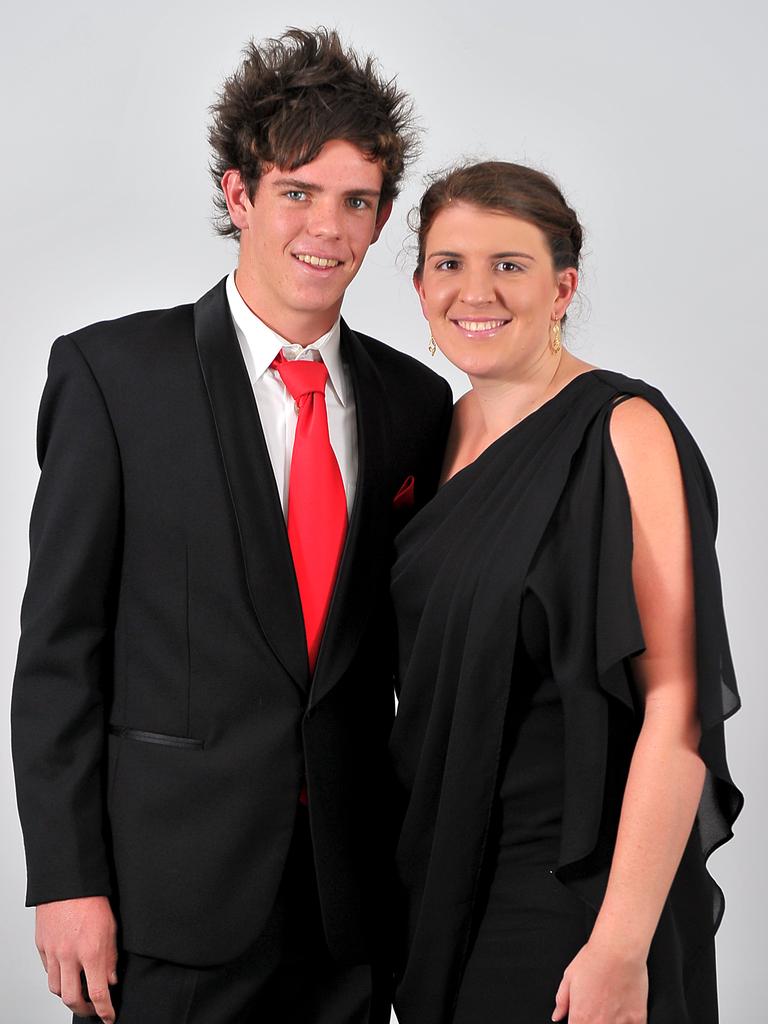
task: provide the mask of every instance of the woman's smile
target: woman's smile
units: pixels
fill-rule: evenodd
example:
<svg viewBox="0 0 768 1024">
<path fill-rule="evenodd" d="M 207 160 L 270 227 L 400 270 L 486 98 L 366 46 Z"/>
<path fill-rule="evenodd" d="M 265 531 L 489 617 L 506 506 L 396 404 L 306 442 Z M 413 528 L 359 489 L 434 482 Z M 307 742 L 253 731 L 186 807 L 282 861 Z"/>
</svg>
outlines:
<svg viewBox="0 0 768 1024">
<path fill-rule="evenodd" d="M 491 318 L 465 318 L 449 318 L 451 323 L 462 332 L 465 336 L 473 338 L 493 337 L 504 327 L 510 322 L 509 318 L 505 319 Z"/>
</svg>

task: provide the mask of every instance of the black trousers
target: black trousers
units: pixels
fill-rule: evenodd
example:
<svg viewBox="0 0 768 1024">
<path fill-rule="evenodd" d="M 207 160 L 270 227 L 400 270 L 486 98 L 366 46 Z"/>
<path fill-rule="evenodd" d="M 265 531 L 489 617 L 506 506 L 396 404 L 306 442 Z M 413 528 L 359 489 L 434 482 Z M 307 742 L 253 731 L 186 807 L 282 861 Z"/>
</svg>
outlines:
<svg viewBox="0 0 768 1024">
<path fill-rule="evenodd" d="M 338 965 L 328 954 L 322 927 L 305 808 L 300 808 L 296 831 L 277 900 L 265 930 L 247 953 L 229 965 L 206 968 L 190 967 L 124 952 L 118 962 L 119 983 L 111 990 L 119 1024 L 390 1024 L 391 981 L 383 965 Z M 74 1024 L 83 1024 L 84 1018 L 74 1017 Z M 97 1024 L 98 1017 L 84 1019 Z"/>
</svg>

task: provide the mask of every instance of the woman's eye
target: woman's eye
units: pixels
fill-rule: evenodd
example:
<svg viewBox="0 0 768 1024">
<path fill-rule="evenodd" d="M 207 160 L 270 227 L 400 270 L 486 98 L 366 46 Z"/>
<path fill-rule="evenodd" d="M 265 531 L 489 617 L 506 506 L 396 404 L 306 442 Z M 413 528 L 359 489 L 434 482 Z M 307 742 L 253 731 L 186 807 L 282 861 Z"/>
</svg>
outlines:
<svg viewBox="0 0 768 1024">
<path fill-rule="evenodd" d="M 520 271 L 522 268 L 517 264 L 513 262 L 507 261 L 501 261 L 496 264 L 496 269 L 500 270 L 503 272 L 511 272 Z"/>
<path fill-rule="evenodd" d="M 300 190 L 291 190 L 285 193 L 286 197 L 292 200 L 301 201 L 306 198 L 306 193 Z"/>
<path fill-rule="evenodd" d="M 444 270 L 449 271 L 458 269 L 459 265 L 459 261 L 454 259 L 448 259 L 441 261 L 435 265 L 435 270 Z"/>
</svg>

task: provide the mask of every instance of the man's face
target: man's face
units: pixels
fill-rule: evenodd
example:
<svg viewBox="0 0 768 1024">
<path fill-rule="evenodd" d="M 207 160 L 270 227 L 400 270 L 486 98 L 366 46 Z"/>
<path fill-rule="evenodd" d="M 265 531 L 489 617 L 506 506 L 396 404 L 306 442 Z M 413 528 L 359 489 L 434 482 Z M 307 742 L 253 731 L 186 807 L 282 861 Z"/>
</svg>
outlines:
<svg viewBox="0 0 768 1024">
<path fill-rule="evenodd" d="M 266 323 L 288 339 L 305 344 L 328 331 L 338 315 L 345 290 L 359 270 L 368 248 L 378 237 L 391 209 L 391 202 L 378 209 L 383 177 L 379 163 L 369 160 L 358 147 L 346 141 L 336 140 L 327 143 L 314 160 L 290 172 L 275 167 L 263 174 L 252 201 L 241 187 L 234 201 L 230 201 L 230 212 L 241 231 L 237 285 L 246 301 Z"/>
</svg>

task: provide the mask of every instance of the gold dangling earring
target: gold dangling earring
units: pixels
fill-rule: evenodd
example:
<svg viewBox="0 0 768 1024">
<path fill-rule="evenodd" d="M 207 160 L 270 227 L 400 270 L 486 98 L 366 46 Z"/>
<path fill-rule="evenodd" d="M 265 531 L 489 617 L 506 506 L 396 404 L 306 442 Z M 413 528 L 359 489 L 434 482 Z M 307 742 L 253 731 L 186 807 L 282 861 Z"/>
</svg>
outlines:
<svg viewBox="0 0 768 1024">
<path fill-rule="evenodd" d="M 430 339 L 428 349 L 431 356 L 434 357 L 437 349 L 436 343 L 434 337 L 430 332 Z"/>
<path fill-rule="evenodd" d="M 557 355 L 561 351 L 562 345 L 562 331 L 560 321 L 556 318 L 552 324 L 550 332 L 550 346 L 553 354 Z"/>
</svg>

